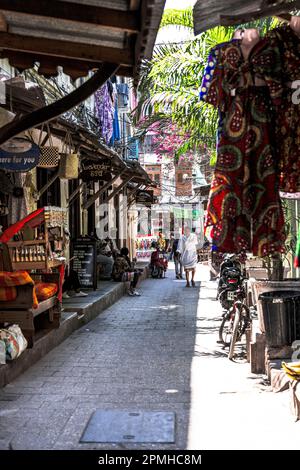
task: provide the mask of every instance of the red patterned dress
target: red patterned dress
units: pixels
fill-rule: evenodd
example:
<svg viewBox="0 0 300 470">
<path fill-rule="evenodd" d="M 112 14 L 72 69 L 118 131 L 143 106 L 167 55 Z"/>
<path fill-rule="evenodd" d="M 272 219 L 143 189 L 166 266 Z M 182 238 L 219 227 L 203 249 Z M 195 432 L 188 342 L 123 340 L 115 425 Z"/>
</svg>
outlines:
<svg viewBox="0 0 300 470">
<path fill-rule="evenodd" d="M 273 125 L 274 121 L 273 104 L 280 95 L 281 90 L 279 74 L 280 70 L 280 57 L 278 49 L 270 40 L 262 40 L 253 47 L 247 60 L 244 59 L 241 47 L 241 40 L 235 39 L 214 48 L 211 52 L 202 82 L 200 98 L 218 108 L 220 115 L 220 123 L 217 150 L 217 160 L 208 203 L 206 221 L 206 229 L 210 228 L 210 236 L 220 252 L 237 253 L 247 251 L 259 256 L 263 256 L 284 251 L 284 219 L 278 189 L 277 167 L 273 145 L 274 141 Z M 257 77 L 264 78 L 264 86 L 257 86 Z"/>
<path fill-rule="evenodd" d="M 267 37 L 274 41 L 277 40 L 280 51 L 282 63 L 282 79 L 283 89 L 282 98 L 276 114 L 276 146 L 278 158 L 280 181 L 280 191 L 293 193 L 300 192 L 300 93 L 295 89 L 300 87 L 300 39 L 289 25 L 285 24 L 267 33 Z M 291 87 L 293 82 L 295 83 L 295 88 Z"/>
</svg>

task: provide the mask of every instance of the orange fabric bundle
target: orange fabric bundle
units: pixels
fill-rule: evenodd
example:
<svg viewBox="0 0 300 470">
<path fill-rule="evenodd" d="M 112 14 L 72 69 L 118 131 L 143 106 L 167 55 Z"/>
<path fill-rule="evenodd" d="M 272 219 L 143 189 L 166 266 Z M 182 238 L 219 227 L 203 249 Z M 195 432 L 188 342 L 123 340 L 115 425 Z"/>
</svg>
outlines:
<svg viewBox="0 0 300 470">
<path fill-rule="evenodd" d="M 34 282 L 27 271 L 18 271 L 12 272 L 0 271 L 0 287 L 4 289 L 7 293 L 6 294 L 7 296 L 11 295 L 10 289 L 17 286 L 29 284 L 34 286 Z M 38 308 L 38 302 L 35 290 L 33 287 L 33 308 Z M 15 300 L 13 299 L 6 299 L 9 300 Z"/>
<path fill-rule="evenodd" d="M 54 283 L 49 283 L 37 282 L 35 285 L 35 289 L 38 300 L 39 301 L 47 300 L 56 294 L 58 290 L 58 285 Z"/>
</svg>

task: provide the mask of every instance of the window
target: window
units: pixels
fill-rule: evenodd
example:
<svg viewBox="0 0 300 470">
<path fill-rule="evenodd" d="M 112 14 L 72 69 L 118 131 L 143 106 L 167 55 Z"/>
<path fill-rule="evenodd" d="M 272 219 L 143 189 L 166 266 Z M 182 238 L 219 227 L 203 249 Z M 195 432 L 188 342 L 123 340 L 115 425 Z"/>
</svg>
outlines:
<svg viewBox="0 0 300 470">
<path fill-rule="evenodd" d="M 179 183 L 183 183 L 183 174 L 182 173 L 178 173 L 177 178 L 177 182 Z"/>
<path fill-rule="evenodd" d="M 155 183 L 160 184 L 160 175 L 161 174 L 157 173 L 155 175 L 154 173 L 154 178 L 153 178 L 155 182 Z"/>
<path fill-rule="evenodd" d="M 153 134 L 147 134 L 144 138 L 141 144 L 140 148 L 140 152 L 143 153 L 153 153 L 154 151 L 155 143 L 155 135 Z"/>
</svg>

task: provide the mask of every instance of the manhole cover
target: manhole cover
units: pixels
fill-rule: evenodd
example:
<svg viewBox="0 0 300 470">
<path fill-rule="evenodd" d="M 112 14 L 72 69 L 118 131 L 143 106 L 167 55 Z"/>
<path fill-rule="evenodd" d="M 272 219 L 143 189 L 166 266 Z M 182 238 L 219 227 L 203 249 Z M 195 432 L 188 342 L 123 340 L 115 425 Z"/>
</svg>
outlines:
<svg viewBox="0 0 300 470">
<path fill-rule="evenodd" d="M 131 412 L 109 411 L 96 410 L 93 414 L 79 442 L 94 443 L 124 443 L 128 442 L 143 443 L 175 443 L 175 413 L 171 412 Z"/>
</svg>

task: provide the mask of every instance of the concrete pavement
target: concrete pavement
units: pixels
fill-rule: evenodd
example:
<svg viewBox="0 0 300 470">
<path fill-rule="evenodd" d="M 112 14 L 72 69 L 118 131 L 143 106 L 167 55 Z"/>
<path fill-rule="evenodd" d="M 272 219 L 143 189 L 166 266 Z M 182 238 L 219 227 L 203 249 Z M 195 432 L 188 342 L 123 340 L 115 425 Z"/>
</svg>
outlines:
<svg viewBox="0 0 300 470">
<path fill-rule="evenodd" d="M 0 391 L 0 449 L 10 449 L 189 449 L 300 449 L 300 423 L 294 423 L 288 409 L 288 391 L 277 395 L 271 392 L 263 377 L 250 374 L 249 364 L 239 357 L 236 363 L 228 361 L 226 352 L 216 343 L 221 311 L 216 299 L 216 284 L 208 281 L 208 269 L 199 265 L 197 275 L 197 288 L 185 288 L 185 281 L 176 281 L 172 269 L 168 273 L 168 278 L 164 280 L 147 279 L 141 286 L 142 297 L 124 297 L 102 313 L 94 320 L 77 331 L 20 377 Z M 176 443 L 167 445 L 147 444 L 81 444 L 79 440 L 92 414 L 96 409 L 132 411 L 174 411 L 176 415 Z"/>
</svg>

